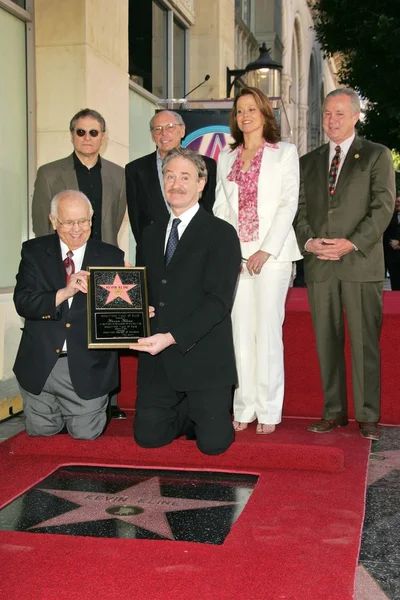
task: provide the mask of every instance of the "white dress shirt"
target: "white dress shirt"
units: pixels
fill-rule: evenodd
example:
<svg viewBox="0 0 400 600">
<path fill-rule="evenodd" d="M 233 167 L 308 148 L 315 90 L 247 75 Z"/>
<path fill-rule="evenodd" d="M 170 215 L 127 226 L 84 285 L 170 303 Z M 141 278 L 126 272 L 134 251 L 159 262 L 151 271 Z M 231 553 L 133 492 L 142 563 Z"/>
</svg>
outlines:
<svg viewBox="0 0 400 600">
<path fill-rule="evenodd" d="M 86 249 L 86 243 L 76 250 L 73 250 L 73 255 L 72 259 L 74 263 L 75 267 L 75 273 L 81 270 L 85 251 Z M 67 252 L 69 251 L 69 247 L 60 239 L 61 252 L 63 262 L 67 257 Z M 67 352 L 67 345 L 65 340 L 62 348 L 62 352 Z M 74 297 L 67 299 L 70 308 Z"/>
<path fill-rule="evenodd" d="M 170 220 L 167 227 L 165 241 L 164 249 L 164 253 L 165 253 L 168 240 L 172 227 L 172 223 L 175 218 L 180 218 L 181 222 L 178 226 L 177 231 L 178 229 L 178 238 L 180 239 L 183 233 L 188 225 L 199 209 L 200 207 L 198 201 L 196 204 L 177 217 L 171 212 Z"/>
</svg>

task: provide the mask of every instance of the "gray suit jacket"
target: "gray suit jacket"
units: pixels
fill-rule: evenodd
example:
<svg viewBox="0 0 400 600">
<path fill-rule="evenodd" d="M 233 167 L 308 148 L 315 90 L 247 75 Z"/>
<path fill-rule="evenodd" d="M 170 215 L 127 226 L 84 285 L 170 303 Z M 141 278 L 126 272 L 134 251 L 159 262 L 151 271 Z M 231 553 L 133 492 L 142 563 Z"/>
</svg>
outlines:
<svg viewBox="0 0 400 600">
<path fill-rule="evenodd" d="M 328 191 L 329 155 L 329 144 L 325 144 L 304 156 L 300 160 L 300 193 L 298 210 L 294 224 L 299 246 L 304 255 L 305 280 L 310 283 L 327 280 L 332 268 L 337 278 L 344 281 L 382 281 L 384 277 L 384 265 L 382 237 L 393 213 L 395 194 L 395 181 L 392 156 L 388 148 L 356 136 L 346 156 L 338 179 L 334 196 L 330 199 Z M 313 254 L 303 251 L 307 239 L 314 238 L 348 238 L 359 250 L 348 254 L 337 261 L 321 261 Z"/>
<path fill-rule="evenodd" d="M 67 189 L 78 190 L 78 183 L 74 167 L 73 154 L 67 157 L 44 165 L 39 168 L 35 185 L 32 206 L 33 231 L 37 237 L 54 233 L 49 218 L 51 200 L 56 194 Z M 123 220 L 126 208 L 126 194 L 124 169 L 118 165 L 103 158 L 101 162 L 102 189 L 102 241 L 117 246 L 117 235 Z"/>
</svg>

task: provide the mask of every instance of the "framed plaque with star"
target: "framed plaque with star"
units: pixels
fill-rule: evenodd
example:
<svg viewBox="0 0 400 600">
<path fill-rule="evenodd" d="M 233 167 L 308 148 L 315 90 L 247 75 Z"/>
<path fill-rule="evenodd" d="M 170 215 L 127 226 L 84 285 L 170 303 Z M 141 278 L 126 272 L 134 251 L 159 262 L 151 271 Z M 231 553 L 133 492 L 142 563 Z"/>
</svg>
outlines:
<svg viewBox="0 0 400 600">
<path fill-rule="evenodd" d="M 88 347 L 95 349 L 105 349 L 128 348 L 137 342 L 139 338 L 150 336 L 149 312 L 146 273 L 146 267 L 88 267 L 89 274 L 88 281 L 87 306 L 88 318 Z"/>
</svg>

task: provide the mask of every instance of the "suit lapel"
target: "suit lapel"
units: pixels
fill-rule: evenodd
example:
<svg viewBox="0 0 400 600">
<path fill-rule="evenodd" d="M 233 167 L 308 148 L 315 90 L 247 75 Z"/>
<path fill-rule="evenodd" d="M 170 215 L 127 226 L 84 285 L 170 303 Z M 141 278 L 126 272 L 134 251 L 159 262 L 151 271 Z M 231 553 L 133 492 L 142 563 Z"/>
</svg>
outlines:
<svg viewBox="0 0 400 600">
<path fill-rule="evenodd" d="M 89 239 L 86 246 L 85 252 L 83 257 L 81 269 L 86 271 L 88 266 L 93 266 L 97 261 L 98 254 L 93 248 L 93 240 Z M 84 309 L 86 307 L 87 299 L 87 295 L 83 293 L 78 292 L 74 297 L 70 308 L 70 312 Z"/>
<path fill-rule="evenodd" d="M 61 176 L 65 186 L 65 189 L 78 190 L 78 183 L 74 166 L 73 159 L 73 155 L 66 158 L 62 166 Z"/>
<path fill-rule="evenodd" d="M 200 208 L 190 222 L 183 233 L 179 241 L 178 245 L 170 262 L 166 268 L 168 270 L 174 267 L 175 264 L 179 261 L 181 257 L 186 255 L 193 241 L 201 237 L 201 234 L 204 223 L 204 214 L 203 209 Z"/>
<path fill-rule="evenodd" d="M 362 155 L 362 141 L 356 137 L 351 145 L 347 154 L 339 176 L 335 190 L 334 196 L 338 196 L 345 187 L 348 180 L 359 160 Z"/>
<path fill-rule="evenodd" d="M 110 207 L 110 200 L 113 195 L 113 186 L 112 171 L 109 167 L 108 162 L 101 158 L 101 169 L 102 191 L 102 226 L 106 222 L 107 216 L 108 211 Z"/>
<path fill-rule="evenodd" d="M 46 270 L 50 273 L 52 273 L 52 279 L 54 282 L 54 286 L 56 290 L 64 288 L 66 284 L 65 274 L 61 252 L 60 240 L 56 232 L 50 239 L 49 244 L 45 251 L 46 260 L 48 263 Z M 64 301 L 59 309 L 63 312 L 68 309 L 68 302 Z"/>
<path fill-rule="evenodd" d="M 320 150 L 316 157 L 316 171 L 318 175 L 318 179 L 324 195 L 327 199 L 329 195 L 329 144 L 325 144 Z"/>
<path fill-rule="evenodd" d="M 65 287 L 65 273 L 62 259 L 60 241 L 58 235 L 55 233 L 50 239 L 49 244 L 45 252 L 47 258 L 49 262 L 48 270 L 54 274 L 54 280 L 55 286 L 57 290 Z"/>
<path fill-rule="evenodd" d="M 152 213 L 153 215 L 153 219 L 157 219 L 163 215 L 168 218 L 169 213 L 165 203 L 164 197 L 161 190 L 157 167 L 156 156 L 156 152 L 155 152 L 149 156 L 149 159 L 141 174 L 147 191 L 148 201 L 153 207 Z"/>
</svg>

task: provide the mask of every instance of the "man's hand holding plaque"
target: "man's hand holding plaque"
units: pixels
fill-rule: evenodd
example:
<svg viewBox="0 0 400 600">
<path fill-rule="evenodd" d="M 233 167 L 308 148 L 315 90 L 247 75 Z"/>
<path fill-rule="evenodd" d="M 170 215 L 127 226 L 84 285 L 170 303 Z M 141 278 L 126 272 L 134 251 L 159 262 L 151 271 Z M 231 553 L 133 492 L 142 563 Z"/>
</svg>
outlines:
<svg viewBox="0 0 400 600">
<path fill-rule="evenodd" d="M 89 274 L 88 281 L 88 348 L 135 348 L 138 340 L 150 335 L 149 317 L 151 313 L 149 309 L 147 292 L 146 273 L 145 267 L 125 267 L 116 268 L 110 267 L 88 267 Z"/>
</svg>

